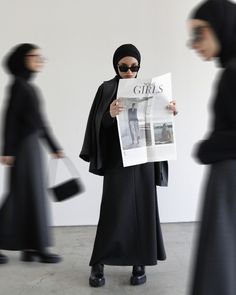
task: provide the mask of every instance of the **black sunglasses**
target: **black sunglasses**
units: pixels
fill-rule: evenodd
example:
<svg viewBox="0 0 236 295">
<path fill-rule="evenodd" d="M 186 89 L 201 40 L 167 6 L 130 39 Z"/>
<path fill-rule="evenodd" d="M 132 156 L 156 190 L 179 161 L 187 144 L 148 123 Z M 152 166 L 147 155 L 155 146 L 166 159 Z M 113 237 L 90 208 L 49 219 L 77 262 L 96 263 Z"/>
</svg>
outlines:
<svg viewBox="0 0 236 295">
<path fill-rule="evenodd" d="M 27 57 L 32 57 L 36 59 L 42 61 L 40 62 L 45 62 L 47 60 L 46 57 L 43 56 L 38 54 L 26 54 Z"/>
<path fill-rule="evenodd" d="M 133 65 L 130 67 L 126 65 L 118 65 L 118 67 L 121 73 L 122 72 L 127 72 L 129 70 L 132 72 L 138 72 L 140 68 L 140 66 L 138 65 Z"/>
<path fill-rule="evenodd" d="M 204 29 L 210 27 L 209 25 L 204 25 L 196 27 L 192 30 L 190 44 L 193 45 L 195 43 L 201 42 L 203 38 L 203 33 Z"/>
</svg>

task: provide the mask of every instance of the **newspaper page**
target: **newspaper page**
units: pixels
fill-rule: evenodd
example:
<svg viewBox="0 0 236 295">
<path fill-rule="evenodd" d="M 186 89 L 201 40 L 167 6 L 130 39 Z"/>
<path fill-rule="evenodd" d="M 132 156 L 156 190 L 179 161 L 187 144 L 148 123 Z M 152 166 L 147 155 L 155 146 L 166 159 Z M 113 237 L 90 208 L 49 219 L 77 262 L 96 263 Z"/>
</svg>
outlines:
<svg viewBox="0 0 236 295">
<path fill-rule="evenodd" d="M 173 112 L 166 107 L 172 99 L 171 74 L 167 74 L 150 79 L 120 79 L 117 95 L 117 98 L 119 98 L 124 109 L 117 117 L 119 136 L 123 162 L 124 167 L 150 162 L 176 159 L 176 147 L 174 125 Z"/>
</svg>

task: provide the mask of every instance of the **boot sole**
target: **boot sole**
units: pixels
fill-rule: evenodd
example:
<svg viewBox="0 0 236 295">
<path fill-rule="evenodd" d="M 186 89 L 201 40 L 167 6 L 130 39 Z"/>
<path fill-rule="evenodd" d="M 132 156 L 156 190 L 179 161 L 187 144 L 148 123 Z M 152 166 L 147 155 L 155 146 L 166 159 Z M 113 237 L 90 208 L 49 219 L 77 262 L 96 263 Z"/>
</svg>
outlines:
<svg viewBox="0 0 236 295">
<path fill-rule="evenodd" d="M 20 260 L 24 262 L 33 262 L 48 263 L 58 263 L 62 261 L 62 258 L 55 259 L 53 260 L 49 260 L 41 258 L 36 255 L 28 255 L 30 256 L 21 257 L 21 259 Z"/>
<path fill-rule="evenodd" d="M 101 287 L 105 285 L 105 278 L 100 279 L 95 281 L 96 280 L 92 280 L 90 277 L 89 282 L 90 286 L 93 287 L 98 288 L 96 287 Z"/>
<path fill-rule="evenodd" d="M 146 283 L 147 277 L 146 279 L 146 275 L 141 275 L 143 276 L 131 276 L 130 280 L 130 284 L 134 286 L 138 285 L 142 285 L 142 284 Z"/>
</svg>

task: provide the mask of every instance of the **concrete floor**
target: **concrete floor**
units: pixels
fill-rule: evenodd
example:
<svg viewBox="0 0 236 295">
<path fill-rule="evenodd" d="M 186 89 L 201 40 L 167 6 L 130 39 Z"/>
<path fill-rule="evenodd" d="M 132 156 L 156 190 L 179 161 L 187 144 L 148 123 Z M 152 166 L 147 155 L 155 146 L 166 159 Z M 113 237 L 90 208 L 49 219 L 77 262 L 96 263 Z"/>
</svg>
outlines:
<svg viewBox="0 0 236 295">
<path fill-rule="evenodd" d="M 90 271 L 88 265 L 92 249 L 96 227 L 61 227 L 53 229 L 55 234 L 56 248 L 56 252 L 62 255 L 64 259 L 61 263 L 54 265 L 36 263 L 25 263 L 19 261 L 19 252 L 2 251 L 9 256 L 10 260 L 7 265 L 0 265 L 0 295 L 49 295 L 53 294 L 62 295 L 87 295 L 100 294 L 129 295 L 133 294 L 137 295 L 141 294 L 150 295 L 154 294 L 167 295 L 182 295 L 186 294 L 186 287 L 188 279 L 192 243 L 195 226 L 197 225 L 190 223 L 178 224 L 163 224 L 162 226 L 167 256 L 167 260 L 153 267 L 147 267 L 146 271 L 147 275 L 147 284 L 140 286 L 129 286 L 129 280 L 131 271 L 131 267 L 117 267 L 105 266 L 106 285 L 101 288 L 91 288 L 88 284 L 88 279 Z"/>
</svg>

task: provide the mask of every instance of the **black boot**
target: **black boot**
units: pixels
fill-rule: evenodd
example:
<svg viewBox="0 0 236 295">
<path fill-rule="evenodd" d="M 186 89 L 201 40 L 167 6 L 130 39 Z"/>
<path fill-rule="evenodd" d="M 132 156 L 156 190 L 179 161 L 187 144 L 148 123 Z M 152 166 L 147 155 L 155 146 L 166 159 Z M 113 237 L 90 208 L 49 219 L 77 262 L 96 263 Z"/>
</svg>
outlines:
<svg viewBox="0 0 236 295">
<path fill-rule="evenodd" d="M 132 276 L 131 276 L 130 280 L 130 284 L 133 285 L 140 285 L 145 283 L 146 281 L 145 266 L 133 266 Z"/>
<path fill-rule="evenodd" d="M 104 269 L 104 265 L 102 264 L 96 264 L 92 266 L 89 281 L 90 286 L 95 287 L 100 287 L 104 285 L 105 285 Z"/>
<path fill-rule="evenodd" d="M 21 260 L 27 262 L 31 262 L 38 261 L 42 263 L 57 263 L 61 262 L 62 258 L 59 255 L 50 253 L 46 251 L 27 250 L 26 250 L 24 250 L 23 252 L 22 250 Z"/>
<path fill-rule="evenodd" d="M 0 264 L 6 264 L 8 261 L 8 257 L 5 255 L 3 255 L 0 251 Z"/>
</svg>

